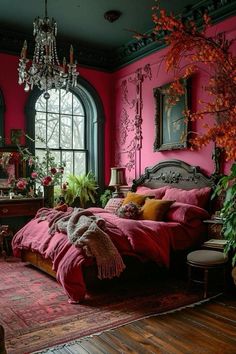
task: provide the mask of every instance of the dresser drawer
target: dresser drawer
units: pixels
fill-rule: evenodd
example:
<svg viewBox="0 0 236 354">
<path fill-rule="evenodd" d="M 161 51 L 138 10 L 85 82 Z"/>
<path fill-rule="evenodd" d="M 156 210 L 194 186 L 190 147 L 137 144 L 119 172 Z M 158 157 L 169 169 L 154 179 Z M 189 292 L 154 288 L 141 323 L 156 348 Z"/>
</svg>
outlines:
<svg viewBox="0 0 236 354">
<path fill-rule="evenodd" d="M 37 210 L 43 207 L 43 201 L 39 199 L 40 200 L 34 199 L 36 200 L 31 200 L 23 201 L 5 202 L 4 204 L 0 205 L 0 218 L 8 217 L 23 216 L 33 216 L 36 214 Z"/>
</svg>

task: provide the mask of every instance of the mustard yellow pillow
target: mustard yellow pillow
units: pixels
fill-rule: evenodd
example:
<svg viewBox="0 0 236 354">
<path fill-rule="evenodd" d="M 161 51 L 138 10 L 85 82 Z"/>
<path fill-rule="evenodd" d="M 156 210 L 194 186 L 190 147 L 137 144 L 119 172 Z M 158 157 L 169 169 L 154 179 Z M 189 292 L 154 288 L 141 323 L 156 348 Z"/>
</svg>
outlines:
<svg viewBox="0 0 236 354">
<path fill-rule="evenodd" d="M 140 206 L 142 206 L 144 204 L 145 200 L 147 197 L 147 196 L 139 194 L 132 192 L 128 192 L 122 204 L 123 205 L 127 204 L 131 202 L 138 204 Z"/>
<path fill-rule="evenodd" d="M 165 214 L 169 209 L 170 207 L 174 202 L 175 201 L 167 200 L 152 199 L 146 198 L 145 203 L 142 207 L 141 212 L 141 217 L 144 221 L 145 220 L 162 221 Z"/>
</svg>

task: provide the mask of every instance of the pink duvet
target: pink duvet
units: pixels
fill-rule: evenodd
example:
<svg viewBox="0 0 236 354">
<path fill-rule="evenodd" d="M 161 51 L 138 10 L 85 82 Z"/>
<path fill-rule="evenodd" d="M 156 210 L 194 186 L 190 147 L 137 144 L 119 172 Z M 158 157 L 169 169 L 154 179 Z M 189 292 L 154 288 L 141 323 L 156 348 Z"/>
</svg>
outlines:
<svg viewBox="0 0 236 354">
<path fill-rule="evenodd" d="M 43 257 L 51 259 L 53 264 L 53 268 L 56 272 L 58 281 L 62 286 L 70 301 L 77 302 L 83 300 L 86 290 L 82 272 L 82 267 L 94 264 L 94 258 L 86 256 L 82 248 L 78 248 L 71 244 L 65 234 L 57 232 L 52 236 L 48 232 L 48 222 L 44 221 L 38 222 L 38 219 L 33 219 L 20 230 L 14 237 L 12 242 L 13 252 L 15 256 L 20 257 L 22 249 L 29 249 L 40 253 Z M 89 210 L 96 215 L 106 220 L 106 233 L 108 234 L 121 255 L 129 255 L 137 257 L 142 261 L 153 261 L 163 266 L 168 267 L 171 247 L 175 237 L 176 227 L 179 228 L 179 233 L 186 234 L 182 227 L 175 223 L 161 222 L 157 222 L 145 220 L 133 220 L 120 218 L 99 208 L 90 208 Z M 181 241 L 181 248 L 185 247 L 184 242 L 186 241 Z M 189 234 L 186 239 L 189 240 Z"/>
</svg>

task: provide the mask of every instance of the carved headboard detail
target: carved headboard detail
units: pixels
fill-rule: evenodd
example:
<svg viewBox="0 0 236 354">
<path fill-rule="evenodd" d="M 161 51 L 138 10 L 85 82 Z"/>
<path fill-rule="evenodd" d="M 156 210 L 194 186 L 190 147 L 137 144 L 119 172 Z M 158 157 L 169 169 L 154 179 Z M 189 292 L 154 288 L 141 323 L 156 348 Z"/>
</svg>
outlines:
<svg viewBox="0 0 236 354">
<path fill-rule="evenodd" d="M 137 179 L 133 181 L 132 191 L 136 191 L 137 187 L 141 185 L 148 187 L 153 189 L 168 185 L 173 187 L 187 190 L 195 188 L 214 187 L 214 179 L 207 176 L 201 171 L 200 167 L 196 166 L 192 166 L 185 162 L 178 160 L 175 159 L 171 160 L 167 160 L 160 162 L 152 167 L 147 167 L 143 175 L 142 175 Z"/>
</svg>

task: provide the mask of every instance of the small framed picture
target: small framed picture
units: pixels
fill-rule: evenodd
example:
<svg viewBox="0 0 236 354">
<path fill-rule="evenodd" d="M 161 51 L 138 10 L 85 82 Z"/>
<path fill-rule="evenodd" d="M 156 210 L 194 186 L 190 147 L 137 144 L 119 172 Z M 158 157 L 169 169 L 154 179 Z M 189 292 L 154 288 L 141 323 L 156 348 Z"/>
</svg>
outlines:
<svg viewBox="0 0 236 354">
<path fill-rule="evenodd" d="M 22 130 L 20 129 L 11 129 L 10 134 L 11 144 L 14 145 L 21 145 L 21 141 L 23 134 L 22 135 Z"/>
<path fill-rule="evenodd" d="M 185 119 L 183 112 L 184 110 L 189 109 L 189 80 L 181 80 L 184 88 L 184 94 L 180 96 L 175 104 L 169 104 L 168 89 L 171 85 L 170 83 L 166 85 L 154 89 L 154 94 L 156 110 L 155 117 L 155 132 L 154 151 L 159 151 L 181 149 L 187 148 L 187 140 L 188 124 Z"/>
</svg>

